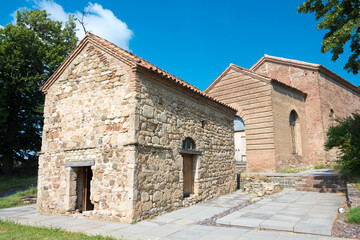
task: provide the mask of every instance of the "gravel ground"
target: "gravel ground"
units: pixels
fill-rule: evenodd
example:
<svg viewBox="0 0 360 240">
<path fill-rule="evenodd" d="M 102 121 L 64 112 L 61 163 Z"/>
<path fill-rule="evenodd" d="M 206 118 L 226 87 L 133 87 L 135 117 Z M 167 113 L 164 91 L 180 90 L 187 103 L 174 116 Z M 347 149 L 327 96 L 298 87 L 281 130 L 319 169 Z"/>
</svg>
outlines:
<svg viewBox="0 0 360 240">
<path fill-rule="evenodd" d="M 346 222 L 345 219 L 345 213 L 339 213 L 334 223 L 332 230 L 332 236 L 334 237 L 347 238 L 360 239 L 360 224 L 351 224 Z M 343 208 L 346 208 L 344 209 L 349 210 L 349 208 L 344 204 Z"/>
<path fill-rule="evenodd" d="M 217 224 L 216 223 L 217 219 L 221 218 L 232 213 L 257 202 L 258 201 L 252 201 L 254 202 L 249 201 L 247 202 L 245 202 L 238 205 L 225 211 L 215 215 L 209 218 L 204 220 L 199 223 L 200 225 L 217 226 L 222 226 Z"/>
</svg>

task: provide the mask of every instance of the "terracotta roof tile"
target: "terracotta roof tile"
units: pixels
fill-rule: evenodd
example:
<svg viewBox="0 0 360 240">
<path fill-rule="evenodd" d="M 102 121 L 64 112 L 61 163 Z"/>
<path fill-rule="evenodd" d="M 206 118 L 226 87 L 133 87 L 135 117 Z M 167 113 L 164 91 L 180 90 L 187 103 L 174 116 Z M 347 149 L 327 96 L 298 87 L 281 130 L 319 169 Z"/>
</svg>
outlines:
<svg viewBox="0 0 360 240">
<path fill-rule="evenodd" d="M 53 83 L 56 79 L 56 78 L 62 73 L 58 71 L 63 71 L 69 63 L 75 57 L 74 54 L 77 54 L 81 51 L 76 49 L 83 43 L 89 40 L 93 43 L 98 44 L 104 47 L 112 53 L 119 57 L 126 58 L 127 61 L 135 66 L 140 66 L 145 68 L 167 78 L 168 79 L 186 88 L 191 90 L 196 93 L 210 100 L 220 104 L 235 111 L 236 109 L 216 99 L 205 93 L 196 87 L 173 75 L 161 69 L 147 61 L 132 53 L 119 47 L 112 43 L 94 34 L 87 32 L 85 37 L 80 42 L 78 45 L 63 63 L 46 82 L 41 89 L 44 93 Z"/>
</svg>

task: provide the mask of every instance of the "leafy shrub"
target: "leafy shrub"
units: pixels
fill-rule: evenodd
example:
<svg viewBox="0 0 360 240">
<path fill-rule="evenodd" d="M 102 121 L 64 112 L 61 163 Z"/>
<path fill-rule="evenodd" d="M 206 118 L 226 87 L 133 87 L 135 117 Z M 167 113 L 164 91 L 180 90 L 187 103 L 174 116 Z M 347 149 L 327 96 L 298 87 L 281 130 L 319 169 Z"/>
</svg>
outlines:
<svg viewBox="0 0 360 240">
<path fill-rule="evenodd" d="M 345 175 L 350 176 L 360 176 L 360 113 L 354 113 L 350 116 L 342 119 L 337 119 L 338 125 L 330 127 L 327 133 L 328 138 L 325 147 L 327 151 L 333 148 L 337 148 L 341 151 L 341 155 L 337 161 L 340 171 Z"/>
<path fill-rule="evenodd" d="M 346 221 L 350 223 L 360 223 L 360 207 L 356 207 L 351 209 L 346 213 Z"/>
<path fill-rule="evenodd" d="M 314 167 L 316 169 L 323 169 L 327 167 L 323 164 L 325 163 L 317 163 L 319 164 L 315 164 Z"/>
</svg>

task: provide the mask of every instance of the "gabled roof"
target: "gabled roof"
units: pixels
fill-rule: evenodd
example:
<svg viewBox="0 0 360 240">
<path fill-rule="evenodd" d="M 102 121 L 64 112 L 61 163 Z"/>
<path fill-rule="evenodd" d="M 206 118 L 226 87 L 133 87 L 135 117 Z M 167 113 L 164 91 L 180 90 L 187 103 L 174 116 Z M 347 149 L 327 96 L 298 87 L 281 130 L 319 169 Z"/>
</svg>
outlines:
<svg viewBox="0 0 360 240">
<path fill-rule="evenodd" d="M 45 93 L 71 63 L 86 45 L 90 43 L 94 45 L 109 54 L 122 61 L 130 66 L 135 68 L 140 67 L 139 69 L 143 68 L 153 72 L 171 81 L 175 84 L 179 85 L 194 92 L 195 94 L 199 95 L 233 110 L 233 111 L 237 111 L 235 109 L 228 105 L 208 95 L 192 85 L 177 77 L 161 69 L 147 61 L 130 52 L 125 50 L 106 40 L 94 34 L 87 32 L 85 36 L 78 44 L 75 48 L 58 68 L 50 77 L 44 84 L 44 85 L 39 89 Z"/>
<path fill-rule="evenodd" d="M 359 94 L 360 94 L 360 91 L 357 86 L 356 86 L 333 72 L 327 68 L 319 64 L 310 63 L 296 60 L 278 57 L 272 56 L 266 54 L 256 62 L 250 69 L 252 71 L 256 71 L 261 65 L 267 61 L 270 62 L 278 63 L 291 66 L 304 68 L 310 70 L 317 71 L 327 76 L 341 84 L 346 87 Z"/>
<path fill-rule="evenodd" d="M 225 75 L 232 69 L 238 71 L 262 81 L 269 84 L 271 83 L 275 83 L 291 90 L 301 95 L 302 95 L 306 96 L 307 94 L 300 90 L 284 83 L 277 80 L 268 76 L 243 68 L 234 64 L 230 64 L 203 92 L 208 93 Z"/>
</svg>

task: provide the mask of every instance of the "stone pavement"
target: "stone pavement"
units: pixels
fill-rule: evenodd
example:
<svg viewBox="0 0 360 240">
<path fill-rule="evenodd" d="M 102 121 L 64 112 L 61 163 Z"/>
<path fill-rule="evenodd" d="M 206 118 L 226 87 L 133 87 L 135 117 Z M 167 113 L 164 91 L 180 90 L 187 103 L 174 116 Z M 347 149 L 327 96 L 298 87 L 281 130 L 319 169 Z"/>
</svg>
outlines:
<svg viewBox="0 0 360 240">
<path fill-rule="evenodd" d="M 328 193 L 304 192 L 296 191 L 293 189 L 286 189 L 281 194 L 275 195 L 251 205 L 217 220 L 217 224 L 240 227 L 246 227 L 254 229 L 263 229 L 315 234 L 330 236 L 333 223 L 337 215 L 337 211 L 344 200 L 344 195 L 340 194 Z"/>
<path fill-rule="evenodd" d="M 36 205 L 5 209 L 0 209 L 0 219 L 12 221 L 28 225 L 61 228 L 65 230 L 82 232 L 91 235 L 96 235 L 111 236 L 116 238 L 133 239 L 204 239 L 208 240 L 215 239 L 236 239 L 240 240 L 247 239 L 261 240 L 284 239 L 339 239 L 320 235 L 302 234 L 297 234 L 288 232 L 274 231 L 262 231 L 242 227 L 234 228 L 230 227 L 208 226 L 199 225 L 198 221 L 206 219 L 247 201 L 255 196 L 238 191 L 200 204 L 184 208 L 147 220 L 134 224 L 127 224 L 66 216 L 44 214 L 36 213 Z M 295 217 L 300 208 L 309 210 L 315 214 L 308 216 L 321 219 L 334 216 L 336 212 L 335 208 L 325 208 L 329 206 L 333 207 L 342 196 L 335 194 L 311 193 L 295 192 L 287 189 L 282 192 L 261 201 L 250 206 L 253 211 L 260 207 L 262 211 L 257 214 L 267 214 L 272 208 L 281 213 L 287 213 L 289 215 L 279 214 L 280 221 L 287 217 L 291 218 L 291 211 Z M 282 212 L 279 204 L 283 203 L 290 205 L 294 203 L 295 205 L 286 207 Z M 303 224 L 311 223 L 314 219 L 307 218 L 303 218 Z M 220 222 L 227 218 L 229 222 L 233 221 L 226 216 L 220 219 Z M 313 203 L 318 203 L 320 208 L 314 208 Z M 232 214 L 245 212 L 241 210 Z M 315 224 L 324 224 L 324 222 L 312 223 Z M 299 201 L 299 205 L 296 205 L 295 201 Z M 304 201 L 303 205 L 300 201 Z M 227 216 L 235 216 L 231 214 Z M 275 213 L 272 217 L 276 217 Z"/>
</svg>

